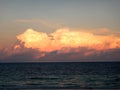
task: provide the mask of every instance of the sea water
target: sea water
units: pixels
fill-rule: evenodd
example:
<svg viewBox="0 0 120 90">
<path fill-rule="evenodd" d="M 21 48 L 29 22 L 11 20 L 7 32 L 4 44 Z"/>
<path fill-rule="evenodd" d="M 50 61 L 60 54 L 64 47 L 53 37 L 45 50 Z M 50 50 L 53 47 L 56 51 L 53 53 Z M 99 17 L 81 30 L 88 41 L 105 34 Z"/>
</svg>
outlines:
<svg viewBox="0 0 120 90">
<path fill-rule="evenodd" d="M 49 62 L 45 63 L 0 63 L 0 90 L 32 90 L 53 89 L 60 89 L 65 90 L 74 89 L 81 90 L 94 89 L 98 90 L 109 89 L 115 90 L 113 89 L 120 89 L 120 62 L 54 62 L 48 63 Z"/>
</svg>

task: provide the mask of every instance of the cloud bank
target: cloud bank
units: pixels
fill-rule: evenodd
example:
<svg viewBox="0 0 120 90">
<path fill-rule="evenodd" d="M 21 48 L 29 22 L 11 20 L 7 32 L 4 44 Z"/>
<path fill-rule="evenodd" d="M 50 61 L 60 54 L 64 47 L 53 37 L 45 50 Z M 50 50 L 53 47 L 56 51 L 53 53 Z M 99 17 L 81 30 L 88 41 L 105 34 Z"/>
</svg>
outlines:
<svg viewBox="0 0 120 90">
<path fill-rule="evenodd" d="M 55 31 L 52 33 L 39 32 L 35 30 L 31 29 L 28 29 L 24 32 L 23 33 L 16 36 L 19 42 L 19 43 L 7 49 L 0 50 L 0 54 L 2 55 L 1 60 L 2 61 L 6 60 L 7 61 L 39 61 L 47 62 L 56 61 L 54 62 L 61 61 L 59 62 L 66 61 L 108 61 L 119 61 L 120 59 L 119 54 L 120 56 L 120 37 L 113 35 L 109 34 L 107 35 L 103 35 L 95 34 L 91 32 L 87 32 L 86 30 L 75 30 L 67 28 L 62 28 L 64 29 L 59 29 Z M 103 29 L 102 31 L 104 32 L 108 32 L 108 30 Z"/>
<path fill-rule="evenodd" d="M 24 43 L 24 46 L 27 48 L 39 49 L 39 51 L 48 52 L 54 51 L 57 50 L 61 50 L 63 48 L 76 48 L 83 47 L 92 48 L 98 50 L 103 50 L 108 49 L 119 48 L 120 46 L 120 38 L 113 36 L 110 35 L 106 36 L 95 35 L 91 33 L 78 31 L 69 30 L 68 28 L 63 28 L 65 29 L 59 29 L 52 33 L 47 34 L 47 33 L 42 32 L 38 32 L 32 29 L 29 29 L 24 32 L 24 33 L 17 36 L 17 39 L 20 40 L 21 43 Z"/>
</svg>

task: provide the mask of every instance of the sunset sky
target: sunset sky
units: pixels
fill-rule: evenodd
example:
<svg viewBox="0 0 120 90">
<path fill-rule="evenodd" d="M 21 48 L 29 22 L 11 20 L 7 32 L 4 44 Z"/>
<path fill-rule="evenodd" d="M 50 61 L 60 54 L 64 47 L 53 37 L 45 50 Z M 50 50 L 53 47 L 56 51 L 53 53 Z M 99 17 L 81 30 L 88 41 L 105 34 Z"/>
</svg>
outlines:
<svg viewBox="0 0 120 90">
<path fill-rule="evenodd" d="M 0 62 L 37 62 L 60 62 L 93 61 L 120 61 L 120 0 L 0 0 Z"/>
</svg>

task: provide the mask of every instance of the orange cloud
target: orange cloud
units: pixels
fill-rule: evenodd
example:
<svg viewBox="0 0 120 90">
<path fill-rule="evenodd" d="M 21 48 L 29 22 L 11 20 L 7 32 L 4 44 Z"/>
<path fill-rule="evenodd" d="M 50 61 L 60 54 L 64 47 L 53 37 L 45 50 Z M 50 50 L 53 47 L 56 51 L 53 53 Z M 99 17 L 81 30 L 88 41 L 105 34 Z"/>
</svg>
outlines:
<svg viewBox="0 0 120 90">
<path fill-rule="evenodd" d="M 15 45 L 14 48 L 14 50 L 17 49 L 21 48 L 20 45 Z"/>
<path fill-rule="evenodd" d="M 17 39 L 20 40 L 21 44 L 22 42 L 26 48 L 29 48 L 36 49 L 43 52 L 49 52 L 57 50 L 60 51 L 58 50 L 63 50 L 63 48 L 77 48 L 84 47 L 91 48 L 97 50 L 104 50 L 109 49 L 120 48 L 120 38 L 112 35 L 102 36 L 104 35 L 95 35 L 92 33 L 88 32 L 84 32 L 84 30 L 81 31 L 77 30 L 71 30 L 68 28 L 62 28 L 64 29 L 59 29 L 52 33 L 47 34 L 47 33 L 42 32 L 38 32 L 32 29 L 28 29 L 23 33 L 17 36 Z M 90 53 L 86 54 L 87 55 Z"/>
</svg>

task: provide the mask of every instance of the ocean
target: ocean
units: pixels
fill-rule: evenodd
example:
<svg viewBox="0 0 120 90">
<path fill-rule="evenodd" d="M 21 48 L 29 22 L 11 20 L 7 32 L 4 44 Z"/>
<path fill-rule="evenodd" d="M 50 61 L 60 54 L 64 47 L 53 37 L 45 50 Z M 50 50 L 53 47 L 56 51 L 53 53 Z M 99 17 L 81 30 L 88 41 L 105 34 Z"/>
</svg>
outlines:
<svg viewBox="0 0 120 90">
<path fill-rule="evenodd" d="M 73 89 L 80 90 L 102 90 L 106 89 L 111 90 L 116 90 L 116 89 L 120 90 L 120 62 L 49 62 L 43 63 L 44 62 L 40 63 L 0 63 L 0 90 L 40 90 L 47 89 L 51 90 L 55 89 L 59 90 L 75 90 Z"/>
</svg>

